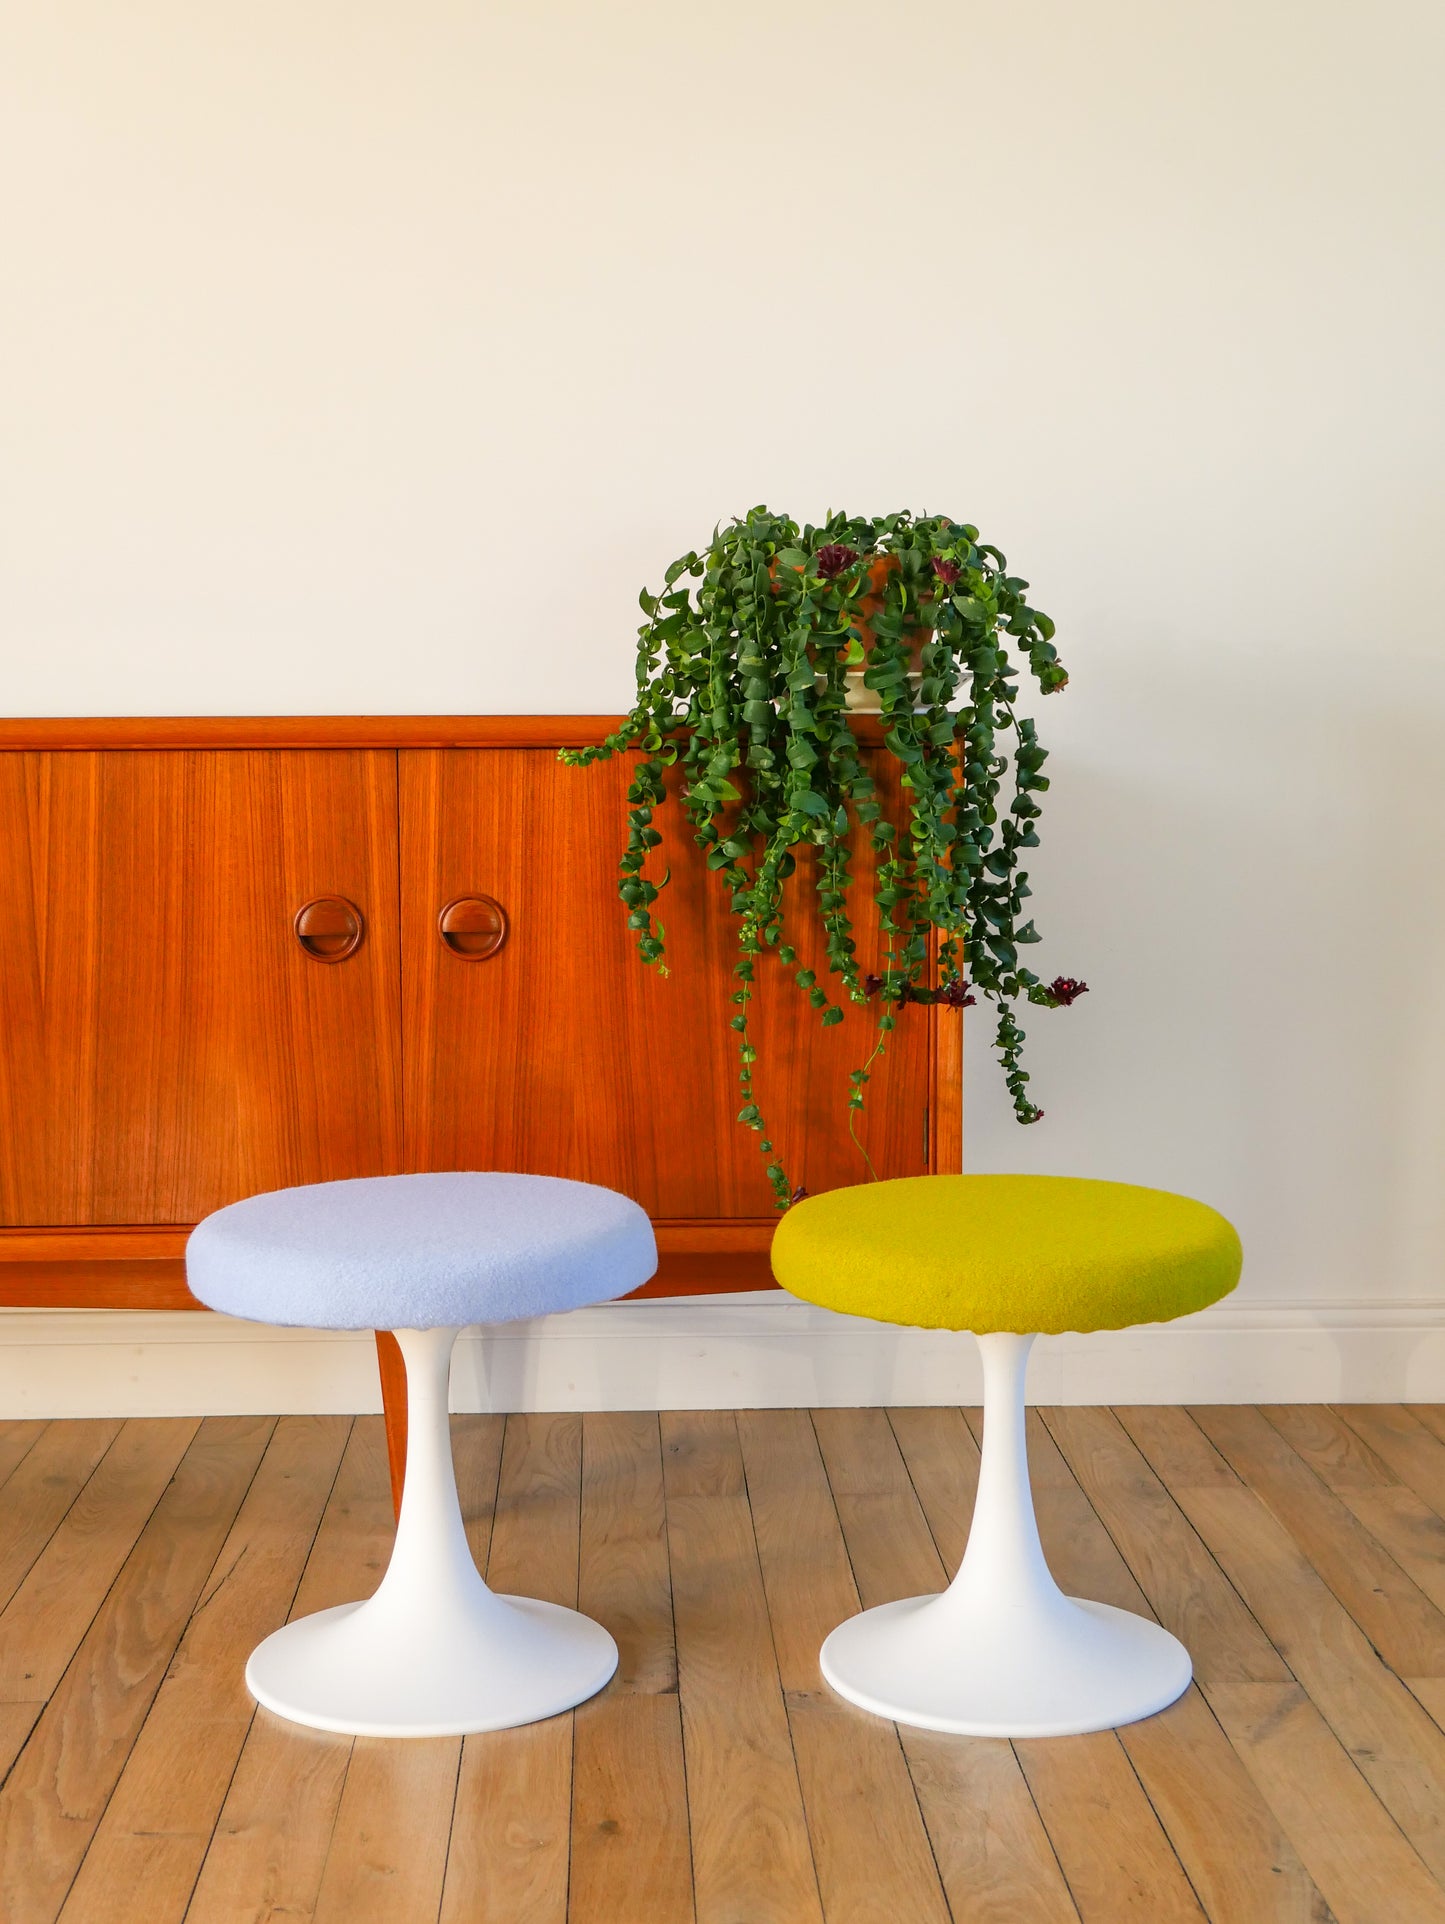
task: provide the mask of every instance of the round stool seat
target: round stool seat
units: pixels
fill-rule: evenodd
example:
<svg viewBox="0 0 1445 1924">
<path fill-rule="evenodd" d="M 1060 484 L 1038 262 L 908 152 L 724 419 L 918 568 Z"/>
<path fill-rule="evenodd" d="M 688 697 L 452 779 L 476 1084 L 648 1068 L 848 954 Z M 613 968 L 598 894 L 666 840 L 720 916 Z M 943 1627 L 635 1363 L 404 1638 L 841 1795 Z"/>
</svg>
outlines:
<svg viewBox="0 0 1445 1924">
<path fill-rule="evenodd" d="M 188 1284 L 199 1300 L 230 1315 L 274 1324 L 347 1329 L 437 1328 L 526 1318 L 613 1299 L 639 1286 L 656 1272 L 657 1256 L 650 1220 L 633 1200 L 605 1188 L 573 1180 L 507 1173 L 463 1172 L 417 1174 L 344 1180 L 256 1195 L 217 1211 L 194 1229 L 186 1250 Z"/>
<path fill-rule="evenodd" d="M 1033 1175 L 936 1175 L 885 1181 L 827 1192 L 795 1204 L 779 1222 L 772 1245 L 773 1273 L 787 1290 L 822 1307 L 897 1324 L 989 1332 L 1049 1333 L 1111 1329 L 1170 1319 L 1201 1309 L 1233 1290 L 1243 1262 L 1239 1238 L 1228 1220 L 1204 1204 L 1167 1192 L 1115 1182 Z"/>
</svg>

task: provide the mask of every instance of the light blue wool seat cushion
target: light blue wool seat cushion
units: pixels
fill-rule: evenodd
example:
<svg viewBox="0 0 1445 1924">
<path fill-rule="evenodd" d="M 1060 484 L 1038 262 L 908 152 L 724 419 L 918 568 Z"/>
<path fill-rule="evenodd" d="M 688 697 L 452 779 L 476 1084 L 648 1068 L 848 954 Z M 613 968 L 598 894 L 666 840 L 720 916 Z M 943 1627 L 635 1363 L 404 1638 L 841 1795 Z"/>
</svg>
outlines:
<svg viewBox="0 0 1445 1924">
<path fill-rule="evenodd" d="M 207 1216 L 192 1232 L 186 1247 L 187 1283 L 203 1304 L 234 1316 L 274 1324 L 347 1329 L 429 1328 L 525 1318 L 618 1298 L 650 1279 L 658 1264 L 650 1218 L 632 1199 L 597 1185 L 554 1177 L 460 1171 L 352 1179 L 270 1192 L 245 1199 Z"/>
</svg>

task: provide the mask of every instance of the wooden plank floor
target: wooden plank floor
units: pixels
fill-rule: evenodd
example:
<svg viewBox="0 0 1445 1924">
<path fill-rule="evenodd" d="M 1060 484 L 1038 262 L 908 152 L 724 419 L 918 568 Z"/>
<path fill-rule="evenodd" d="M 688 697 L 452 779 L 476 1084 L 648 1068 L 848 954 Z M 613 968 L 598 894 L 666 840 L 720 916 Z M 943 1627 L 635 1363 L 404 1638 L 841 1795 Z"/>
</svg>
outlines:
<svg viewBox="0 0 1445 1924">
<path fill-rule="evenodd" d="M 1445 1924 L 1445 1415 L 1434 1407 L 1049 1409 L 1030 1413 L 1030 1449 L 1044 1546 L 1064 1588 L 1157 1616 L 1195 1653 L 1196 1683 L 1176 1706 L 1121 1733 L 1011 1744 L 903 1730 L 856 1712 L 824 1687 L 815 1660 L 822 1635 L 856 1608 L 938 1587 L 962 1553 L 978 1468 L 979 1414 L 950 1408 L 454 1418 L 459 1481 L 473 1550 L 495 1584 L 588 1609 L 617 1636 L 622 1662 L 609 1690 L 571 1716 L 496 1736 L 390 1744 L 309 1734 L 254 1709 L 241 1680 L 245 1653 L 280 1620 L 369 1592 L 383 1570 L 392 1534 L 381 1420 L 315 1417 L 0 1424 L 0 1917 L 8 1924 L 297 1924 L 1121 1924 Z"/>
</svg>

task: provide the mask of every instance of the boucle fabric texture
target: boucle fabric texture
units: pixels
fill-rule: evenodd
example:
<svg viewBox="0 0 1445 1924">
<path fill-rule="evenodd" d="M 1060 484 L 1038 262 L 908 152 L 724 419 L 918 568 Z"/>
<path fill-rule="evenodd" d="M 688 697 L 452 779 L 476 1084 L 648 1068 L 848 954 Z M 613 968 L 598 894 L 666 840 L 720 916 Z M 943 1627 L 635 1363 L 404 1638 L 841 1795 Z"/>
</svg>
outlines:
<svg viewBox="0 0 1445 1924">
<path fill-rule="evenodd" d="M 1239 1237 L 1226 1219 L 1202 1203 L 1172 1193 L 1114 1182 L 1031 1175 L 936 1175 L 879 1182 L 827 1192 L 795 1204 L 779 1222 L 770 1250 L 774 1275 L 787 1290 L 808 1301 L 842 1312 L 896 1324 L 989 1332 L 1053 1333 L 1114 1328 L 1174 1318 L 1201 1309 L 1234 1289 L 1243 1263 Z"/>
<path fill-rule="evenodd" d="M 556 1177 L 461 1171 L 344 1180 L 256 1195 L 217 1211 L 195 1227 L 186 1247 L 187 1283 L 202 1303 L 235 1316 L 273 1324 L 346 1329 L 430 1328 L 519 1319 L 613 1299 L 648 1281 L 658 1267 L 656 1245 L 648 1215 L 633 1200 L 601 1186 Z"/>
</svg>

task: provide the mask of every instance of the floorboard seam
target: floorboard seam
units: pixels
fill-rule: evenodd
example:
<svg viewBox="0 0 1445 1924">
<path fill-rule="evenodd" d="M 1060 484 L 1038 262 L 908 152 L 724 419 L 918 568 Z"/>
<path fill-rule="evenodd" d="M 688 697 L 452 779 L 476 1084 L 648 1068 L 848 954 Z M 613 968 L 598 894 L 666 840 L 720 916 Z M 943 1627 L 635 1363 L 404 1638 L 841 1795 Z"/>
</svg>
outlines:
<svg viewBox="0 0 1445 1924">
<path fill-rule="evenodd" d="M 577 1730 L 577 1711 L 575 1707 L 566 1713 L 570 1729 L 569 1748 L 569 1774 L 567 1808 L 566 1893 L 563 1916 L 570 1920 L 572 1908 L 572 1885 L 576 1800 Z M 586 1480 L 586 1413 L 578 1413 L 578 1467 L 575 1571 L 576 1575 L 571 1601 L 573 1609 L 580 1609 L 581 1595 L 583 1516 Z"/>
<path fill-rule="evenodd" d="M 51 1420 L 41 1421 L 40 1428 L 0 1482 L 0 1495 L 2 1495 L 5 1487 L 49 1429 Z M 26 1419 L 14 1419 L 20 1421 Z"/>
<path fill-rule="evenodd" d="M 1209 1923 L 1210 1914 L 1189 1870 L 1127 1746 L 1116 1730 L 1115 1735 L 1124 1759 L 1157 1823 L 1161 1836 L 1195 1899 L 1202 1917 Z"/>
<path fill-rule="evenodd" d="M 827 1924 L 821 1880 L 812 1830 L 807 1817 L 807 1808 L 787 1692 L 782 1681 L 772 1609 L 757 1534 L 745 1454 L 737 1424 L 737 1411 L 731 1414 L 738 1461 L 742 1476 L 744 1496 L 754 1560 L 769 1628 L 769 1645 L 772 1651 L 780 1701 L 783 1709 L 804 1831 L 807 1840 L 819 1912 Z"/>
<path fill-rule="evenodd" d="M 0 1618 L 10 1608 L 31 1572 L 44 1555 L 77 1503 L 114 1449 L 129 1422 L 147 1422 L 155 1419 L 141 1418 L 120 1419 L 115 1433 L 87 1475 L 76 1489 L 61 1515 L 56 1520 L 54 1525 L 38 1548 L 23 1572 L 18 1575 L 9 1594 L 0 1601 Z M 198 1433 L 201 1419 L 196 1419 Z M 145 1520 L 149 1520 L 149 1512 Z M 144 1529 L 144 1521 L 140 1527 Z"/>
<path fill-rule="evenodd" d="M 53 1915 L 58 1918 L 64 1909 L 102 1826 L 113 1799 L 190 1627 L 194 1614 L 235 1522 L 255 1481 L 275 1433 L 278 1418 L 272 1418 L 266 1441 L 258 1455 L 255 1466 L 232 1512 L 216 1557 L 203 1578 L 196 1599 L 180 1628 L 126 1755 L 107 1792 L 93 1824 L 85 1847 L 66 1886 L 59 1905 Z M 121 1579 L 166 1494 L 173 1485 L 188 1456 L 204 1432 L 208 1419 L 197 1420 L 196 1429 L 151 1509 L 137 1531 L 131 1547 L 105 1594 L 108 1599 Z M 104 1605 L 104 1598 L 78 1641 L 64 1672 L 55 1687 L 57 1691 L 75 1661 Z"/>
<path fill-rule="evenodd" d="M 224 1791 L 218 1803 L 205 1849 L 201 1854 L 181 1915 L 183 1922 L 188 1917 L 234 1783 L 256 1724 L 256 1707 L 254 1703 L 245 1733 L 237 1750 Z M 297 1576 L 281 1620 L 283 1624 L 288 1621 L 335 1489 L 355 1425 L 354 1416 L 348 1424 L 337 1455 L 336 1469 L 318 1508 L 316 1524 L 310 1534 L 304 1555 L 300 1559 Z"/>
<path fill-rule="evenodd" d="M 441 1876 L 438 1880 L 436 1906 L 431 1924 L 439 1924 L 443 1913 L 452 1841 L 455 1834 L 456 1808 L 465 1749 L 465 1736 L 457 1741 L 456 1768 L 454 1774 L 447 1833 L 447 1847 L 443 1855 Z M 569 1815 L 569 1840 L 570 1836 L 570 1819 Z"/>
<path fill-rule="evenodd" d="M 1423 1504 L 1435 1514 L 1445 1521 L 1445 1503 L 1434 1501 L 1386 1462 L 1394 1478 L 1415 1493 Z M 1344 1406 L 1326 1405 L 1372 1455 L 1380 1456 L 1379 1452 L 1364 1433 L 1357 1428 L 1346 1413 Z M 1378 1406 L 1384 1408 L 1398 1408 L 1410 1415 L 1425 1437 L 1438 1449 L 1445 1451 L 1445 1445 L 1430 1427 L 1419 1421 L 1406 1404 Z"/>
<path fill-rule="evenodd" d="M 1273 1520 L 1286 1535 L 1302 1559 L 1307 1562 L 1333 1599 L 1365 1641 L 1379 1662 L 1394 1675 L 1399 1675 L 1387 1661 L 1367 1627 L 1362 1623 L 1349 1603 L 1323 1573 L 1289 1522 L 1268 1495 L 1248 1478 L 1235 1471 L 1244 1488 L 1263 1506 Z M 1403 1587 L 1414 1591 L 1431 1610 L 1439 1610 L 1397 1561 L 1388 1547 L 1346 1506 L 1279 1432 L 1275 1431 L 1282 1445 L 1320 1486 L 1321 1490 L 1341 1507 L 1397 1572 Z M 1232 1471 L 1235 1465 L 1218 1452 Z"/>
<path fill-rule="evenodd" d="M 665 1446 L 662 1433 L 662 1412 L 657 1412 L 656 1419 L 664 1530 L 664 1548 L 667 1561 L 668 1598 L 674 1655 L 674 1688 L 678 1725 L 678 1740 L 682 1763 L 684 1800 L 688 1830 L 688 1860 L 692 1915 L 696 1924 L 697 1910 L 696 1868 L 693 1845 L 691 1796 L 688 1779 L 686 1729 L 682 1709 L 681 1669 L 671 1548 L 670 1519 L 665 1468 Z"/>
</svg>

